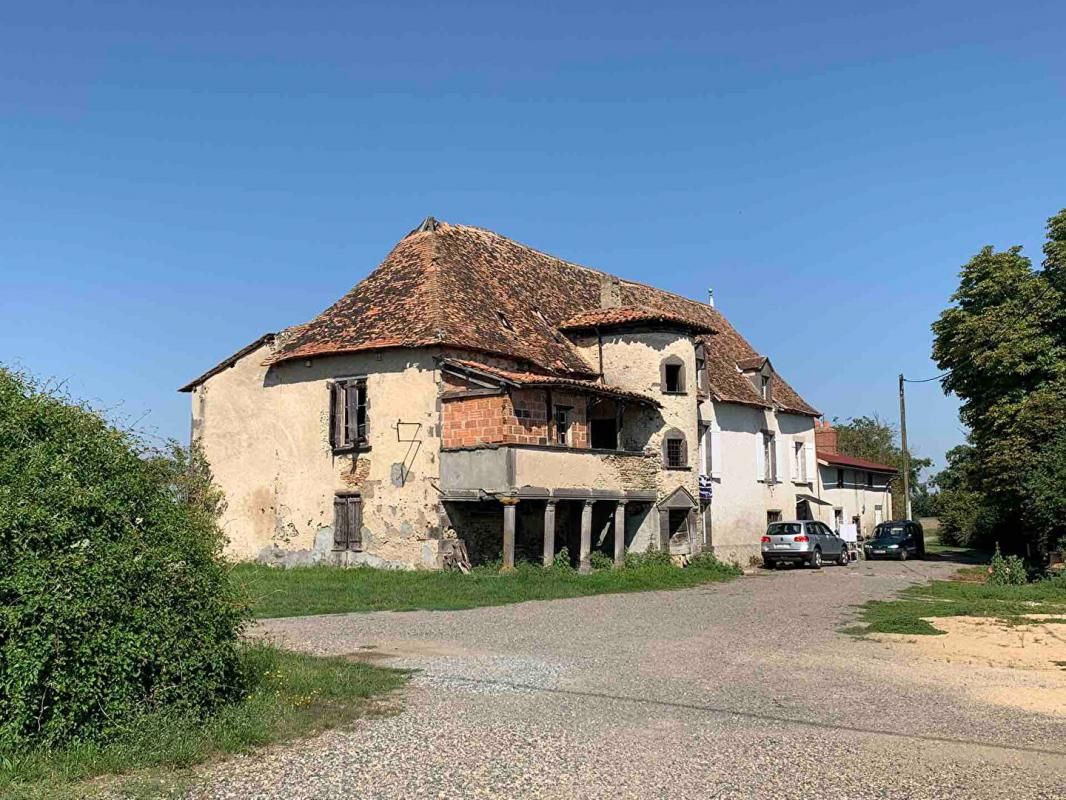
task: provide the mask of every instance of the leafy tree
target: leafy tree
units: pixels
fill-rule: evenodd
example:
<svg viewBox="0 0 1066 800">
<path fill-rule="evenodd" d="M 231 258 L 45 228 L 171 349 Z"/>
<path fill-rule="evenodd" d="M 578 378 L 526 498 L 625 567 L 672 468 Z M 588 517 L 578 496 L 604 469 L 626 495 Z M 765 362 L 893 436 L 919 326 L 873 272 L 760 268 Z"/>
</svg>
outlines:
<svg viewBox="0 0 1066 800">
<path fill-rule="evenodd" d="M 904 460 L 901 446 L 897 444 L 898 436 L 896 427 L 875 414 L 871 417 L 861 416 L 842 423 L 834 418 L 833 424 L 838 434 L 838 447 L 842 454 L 873 461 L 894 467 L 902 474 Z M 930 459 L 917 457 L 911 453 L 909 474 L 913 514 L 919 513 L 915 504 L 925 489 L 920 480 L 920 472 L 933 464 Z M 904 501 L 902 477 L 898 477 L 891 483 L 893 515 L 901 519 L 906 514 L 906 505 Z"/>
<path fill-rule="evenodd" d="M 934 324 L 933 358 L 948 373 L 942 382 L 945 392 L 955 393 L 961 400 L 960 417 L 970 430 L 973 468 L 965 471 L 967 478 L 957 491 L 969 492 L 966 506 L 981 513 L 974 515 L 968 536 L 999 539 L 1007 549 L 1045 551 L 1049 540 L 1062 528 L 1062 516 L 1048 512 L 1061 508 L 1066 483 L 1049 484 L 1045 470 L 1056 468 L 1062 422 L 1066 417 L 1066 209 L 1049 220 L 1043 271 L 1036 271 L 1018 246 L 1000 252 L 986 246 L 962 269 L 959 287 L 952 297 L 953 303 Z"/>
<path fill-rule="evenodd" d="M 220 556 L 223 541 L 215 519 L 221 498 L 212 488 L 201 457 L 173 448 L 169 455 L 151 452 L 135 436 L 110 426 L 98 413 L 41 389 L 28 378 L 0 369 L 0 749 L 35 744 L 47 746 L 108 736 L 142 713 L 159 710 L 200 715 L 242 692 L 237 639 L 247 614 Z"/>
</svg>

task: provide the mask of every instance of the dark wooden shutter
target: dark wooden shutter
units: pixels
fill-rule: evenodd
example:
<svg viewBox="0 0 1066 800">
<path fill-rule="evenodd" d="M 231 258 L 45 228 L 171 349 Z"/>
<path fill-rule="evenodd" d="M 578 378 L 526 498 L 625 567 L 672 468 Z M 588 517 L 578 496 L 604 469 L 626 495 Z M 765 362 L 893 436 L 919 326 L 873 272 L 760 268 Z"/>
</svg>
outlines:
<svg viewBox="0 0 1066 800">
<path fill-rule="evenodd" d="M 330 444 L 333 449 L 338 449 L 344 446 L 346 442 L 344 434 L 344 402 L 345 388 L 343 383 L 330 383 Z"/>
<path fill-rule="evenodd" d="M 347 548 L 349 537 L 349 519 L 347 497 L 335 497 L 334 502 L 334 550 L 342 550 Z"/>
<path fill-rule="evenodd" d="M 362 550 L 361 519 L 361 497 L 357 496 L 346 496 L 347 506 L 346 510 L 347 521 L 348 548 L 354 550 Z"/>
</svg>

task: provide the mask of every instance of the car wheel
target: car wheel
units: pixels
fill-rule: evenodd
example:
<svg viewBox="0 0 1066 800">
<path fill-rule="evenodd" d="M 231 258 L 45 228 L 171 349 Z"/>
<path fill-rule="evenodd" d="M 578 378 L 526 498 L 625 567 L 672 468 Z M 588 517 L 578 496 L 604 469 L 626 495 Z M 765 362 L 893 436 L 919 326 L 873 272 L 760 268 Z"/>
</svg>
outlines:
<svg viewBox="0 0 1066 800">
<path fill-rule="evenodd" d="M 902 548 L 900 551 L 900 555 L 899 557 L 901 561 L 906 561 L 908 558 L 908 554 L 906 549 Z"/>
<path fill-rule="evenodd" d="M 810 566 L 815 569 L 820 569 L 822 566 L 822 554 L 820 548 L 815 548 L 814 552 L 810 558 Z"/>
<path fill-rule="evenodd" d="M 770 559 L 764 559 L 763 562 L 764 568 L 769 569 L 774 569 L 775 565 L 774 561 Z"/>
<path fill-rule="evenodd" d="M 847 548 L 842 548 L 836 563 L 841 566 L 847 566 L 850 560 L 849 554 Z"/>
</svg>

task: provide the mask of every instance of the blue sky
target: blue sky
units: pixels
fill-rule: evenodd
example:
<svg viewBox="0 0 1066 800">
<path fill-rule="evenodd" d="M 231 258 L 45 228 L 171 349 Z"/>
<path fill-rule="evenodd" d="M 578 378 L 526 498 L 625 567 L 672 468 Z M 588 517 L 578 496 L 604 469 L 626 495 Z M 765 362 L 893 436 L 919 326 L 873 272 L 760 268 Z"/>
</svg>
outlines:
<svg viewBox="0 0 1066 800">
<path fill-rule="evenodd" d="M 309 319 L 361 279 L 426 215 L 490 228 L 560 256 L 702 299 L 710 286 L 731 322 L 827 417 L 872 414 L 897 418 L 896 375 L 931 376 L 929 325 L 948 301 L 959 266 L 983 245 L 1021 245 L 1038 260 L 1045 219 L 1066 204 L 1066 57 L 1062 43 L 1066 7 L 1057 2 L 737 3 L 176 3 L 162 9 L 135 2 L 6 4 L 0 12 L 0 361 L 67 382 L 70 391 L 159 436 L 188 437 L 188 399 L 176 387 L 262 333 Z M 954 400 L 928 384 L 910 387 L 908 421 L 915 451 L 937 458 L 962 438 Z"/>
</svg>

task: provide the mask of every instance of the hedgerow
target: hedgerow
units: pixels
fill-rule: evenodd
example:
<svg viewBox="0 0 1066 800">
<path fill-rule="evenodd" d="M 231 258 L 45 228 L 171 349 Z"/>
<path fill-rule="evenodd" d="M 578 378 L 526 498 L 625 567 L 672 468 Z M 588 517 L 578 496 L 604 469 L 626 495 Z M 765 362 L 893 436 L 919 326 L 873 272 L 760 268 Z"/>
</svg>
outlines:
<svg viewBox="0 0 1066 800">
<path fill-rule="evenodd" d="M 110 425 L 99 413 L 42 389 L 29 378 L 0 368 L 0 749 L 105 738 L 144 713 L 166 710 L 200 715 L 243 693 L 237 638 L 247 615 L 220 556 L 222 540 L 216 521 L 220 498 L 210 487 L 200 460 L 176 447 L 171 453 L 154 453 L 136 436 Z"/>
</svg>

